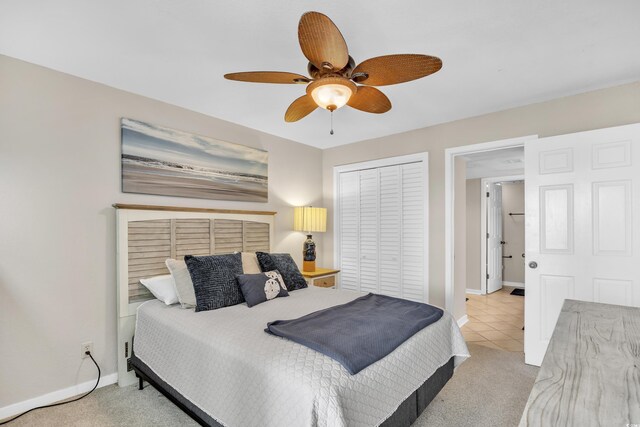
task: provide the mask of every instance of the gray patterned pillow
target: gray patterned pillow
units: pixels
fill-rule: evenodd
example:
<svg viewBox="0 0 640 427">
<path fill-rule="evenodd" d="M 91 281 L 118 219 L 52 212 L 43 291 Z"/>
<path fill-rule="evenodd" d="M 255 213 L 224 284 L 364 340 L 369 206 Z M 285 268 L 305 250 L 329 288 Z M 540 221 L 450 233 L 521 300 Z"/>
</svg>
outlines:
<svg viewBox="0 0 640 427">
<path fill-rule="evenodd" d="M 295 262 L 289 254 L 272 254 L 261 252 L 257 252 L 256 254 L 262 270 L 267 271 L 278 270 L 282 276 L 288 291 L 307 288 L 307 283 L 306 281 L 300 272 Z"/>
<path fill-rule="evenodd" d="M 238 304 L 245 301 L 237 283 L 236 276 L 243 273 L 241 255 L 238 253 L 234 254 L 203 256 L 195 256 L 189 255 L 185 256 L 185 262 L 193 282 L 196 299 L 196 312 L 210 310 Z"/>
<path fill-rule="evenodd" d="M 282 277 L 278 271 L 269 271 L 256 274 L 246 274 L 238 275 L 237 278 L 241 291 L 248 306 L 251 307 L 256 305 L 278 297 L 285 297 L 289 295 Z"/>
</svg>

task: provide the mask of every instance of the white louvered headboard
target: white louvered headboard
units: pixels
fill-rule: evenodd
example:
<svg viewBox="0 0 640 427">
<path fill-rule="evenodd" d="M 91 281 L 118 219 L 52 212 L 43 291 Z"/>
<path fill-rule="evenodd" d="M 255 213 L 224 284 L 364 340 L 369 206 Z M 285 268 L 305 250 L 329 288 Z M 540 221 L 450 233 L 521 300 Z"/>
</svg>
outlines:
<svg viewBox="0 0 640 427">
<path fill-rule="evenodd" d="M 270 247 L 270 223 L 237 219 L 206 218 L 170 218 L 172 219 L 128 220 L 127 238 L 128 242 L 128 290 L 129 302 L 142 301 L 153 297 L 140 282 L 141 279 L 170 273 L 165 264 L 166 258 L 183 259 L 185 255 L 198 255 L 221 254 L 246 251 L 251 252 L 261 251 L 268 252 Z"/>
<path fill-rule="evenodd" d="M 273 236 L 274 218 L 275 212 L 226 210 L 156 206 L 115 204 L 117 215 L 117 275 L 118 331 L 118 382 L 122 387 L 136 382 L 133 373 L 127 370 L 127 360 L 131 355 L 131 340 L 134 334 L 136 309 L 143 302 L 153 297 L 139 281 L 142 278 L 170 274 L 164 262 L 168 258 L 181 259 L 186 255 L 200 255 L 219 254 L 246 251 L 270 251 Z"/>
</svg>

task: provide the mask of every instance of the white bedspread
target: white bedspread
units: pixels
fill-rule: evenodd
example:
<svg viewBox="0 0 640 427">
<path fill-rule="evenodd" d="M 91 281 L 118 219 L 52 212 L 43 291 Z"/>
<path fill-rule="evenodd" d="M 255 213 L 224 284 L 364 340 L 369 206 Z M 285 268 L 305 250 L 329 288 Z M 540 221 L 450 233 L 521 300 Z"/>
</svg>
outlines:
<svg viewBox="0 0 640 427">
<path fill-rule="evenodd" d="M 452 316 L 446 312 L 440 320 L 419 332 L 386 357 L 352 376 L 339 363 L 324 355 L 299 344 L 267 334 L 264 329 L 268 321 L 296 318 L 317 310 L 344 303 L 363 295 L 355 292 L 310 287 L 250 308 L 245 304 L 199 313 L 153 300 L 141 305 L 138 310 L 135 339 L 135 355 L 172 387 L 223 425 L 243 427 L 256 426 L 375 426 L 386 420 L 409 395 L 454 355 L 456 367 L 469 355 L 465 342 Z"/>
</svg>

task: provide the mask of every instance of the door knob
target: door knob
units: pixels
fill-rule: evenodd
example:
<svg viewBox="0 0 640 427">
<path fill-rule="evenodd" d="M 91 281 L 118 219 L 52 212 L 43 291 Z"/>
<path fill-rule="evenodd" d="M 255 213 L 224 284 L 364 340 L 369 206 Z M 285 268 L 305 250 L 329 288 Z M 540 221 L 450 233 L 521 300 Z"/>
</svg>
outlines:
<svg viewBox="0 0 640 427">
<path fill-rule="evenodd" d="M 529 267 L 533 269 L 537 268 L 538 264 L 536 263 L 538 262 L 532 261 L 528 264 L 529 266 Z"/>
</svg>

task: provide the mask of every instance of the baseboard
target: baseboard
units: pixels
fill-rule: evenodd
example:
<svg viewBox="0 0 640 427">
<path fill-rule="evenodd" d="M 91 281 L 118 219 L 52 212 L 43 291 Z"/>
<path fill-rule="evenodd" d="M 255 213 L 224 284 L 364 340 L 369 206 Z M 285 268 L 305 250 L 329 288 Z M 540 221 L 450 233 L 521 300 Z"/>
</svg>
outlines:
<svg viewBox="0 0 640 427">
<path fill-rule="evenodd" d="M 525 284 L 521 282 L 515 282 L 507 281 L 503 281 L 503 286 L 505 286 L 517 288 L 525 288 Z"/>
<path fill-rule="evenodd" d="M 85 393 L 92 389 L 95 384 L 95 380 L 93 380 L 63 389 L 51 392 L 34 398 L 19 402 L 0 408 L 0 420 L 14 416 L 33 408 L 54 403 Z M 118 373 L 113 373 L 101 377 L 98 384 L 98 388 L 117 383 Z"/>
<path fill-rule="evenodd" d="M 458 326 L 461 327 L 465 325 L 468 321 L 469 320 L 467 315 L 465 315 L 458 319 L 457 322 Z"/>
<path fill-rule="evenodd" d="M 477 295 L 482 295 L 481 290 L 473 289 L 469 289 L 467 288 L 465 292 L 468 294 Z"/>
</svg>

